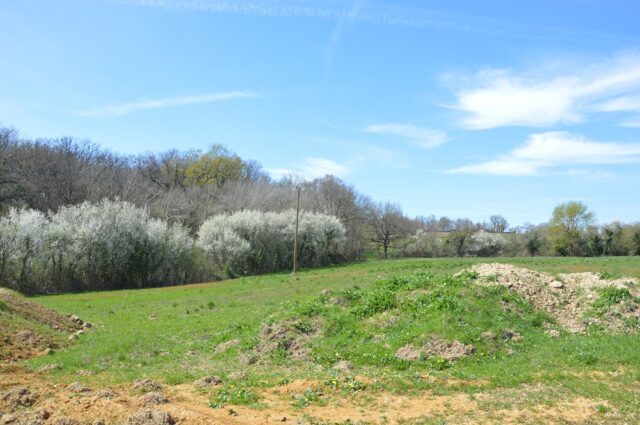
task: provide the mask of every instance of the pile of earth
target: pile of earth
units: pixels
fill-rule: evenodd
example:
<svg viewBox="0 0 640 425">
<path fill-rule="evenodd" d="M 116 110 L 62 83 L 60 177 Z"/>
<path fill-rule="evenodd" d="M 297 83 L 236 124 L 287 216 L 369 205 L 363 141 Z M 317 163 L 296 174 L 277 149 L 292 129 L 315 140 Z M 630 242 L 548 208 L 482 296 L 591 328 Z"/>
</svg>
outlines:
<svg viewBox="0 0 640 425">
<path fill-rule="evenodd" d="M 448 341 L 433 337 L 427 340 L 423 346 L 417 347 L 412 344 L 405 345 L 397 350 L 395 357 L 403 360 L 412 361 L 419 360 L 430 357 L 439 357 L 450 361 L 454 361 L 471 355 L 475 353 L 475 347 L 472 345 L 466 345 L 458 341 Z"/>
<path fill-rule="evenodd" d="M 278 351 L 293 359 L 302 360 L 308 359 L 310 352 L 308 345 L 311 339 L 321 335 L 321 324 L 317 321 L 312 321 L 308 322 L 300 319 L 294 318 L 275 322 L 263 324 L 260 330 L 259 337 L 259 342 L 252 352 L 244 353 L 242 361 L 249 364 L 257 362 L 260 359 Z"/>
<path fill-rule="evenodd" d="M 54 349 L 65 343 L 69 337 L 73 338 L 77 332 L 91 325 L 84 322 L 76 316 L 69 317 L 47 308 L 35 302 L 31 301 L 12 291 L 5 288 L 0 288 L 0 360 L 16 360 L 25 359 L 49 349 Z"/>
<path fill-rule="evenodd" d="M 475 265 L 469 269 L 477 275 L 476 283 L 483 286 L 500 285 L 505 286 L 516 292 L 535 307 L 545 311 L 569 332 L 576 333 L 585 332 L 590 326 L 597 325 L 614 332 L 636 332 L 640 323 L 640 291 L 638 278 L 623 278 L 608 280 L 594 273 L 578 273 L 553 275 L 507 264 L 492 263 Z"/>
<path fill-rule="evenodd" d="M 86 414 L 71 413 L 68 408 L 78 408 L 78 404 L 83 404 L 80 400 L 90 399 L 90 403 L 80 407 L 80 410 L 85 410 L 90 406 L 102 405 L 101 413 L 105 413 L 105 402 L 100 400 L 106 398 L 111 399 L 115 394 L 109 390 L 98 391 L 94 394 L 93 390 L 79 383 L 73 383 L 67 387 L 70 396 L 77 401 L 69 406 L 59 406 L 63 409 L 58 409 L 58 405 L 49 400 L 50 393 L 38 393 L 24 386 L 15 386 L 0 392 L 0 424 L 15 425 L 43 425 L 47 424 L 58 425 L 106 425 L 108 422 L 98 416 L 88 419 Z M 130 405 L 128 411 L 121 411 L 122 420 L 127 419 L 121 424 L 128 425 L 173 425 L 179 422 L 169 413 L 145 407 L 134 413 L 135 406 Z M 140 405 L 168 403 L 167 398 L 159 392 L 148 392 L 140 398 Z M 81 420 L 69 417 L 68 415 L 86 418 Z M 63 391 L 58 388 L 58 393 Z M 110 405 L 107 400 L 106 406 Z M 105 397 L 104 393 L 109 393 Z M 126 405 L 132 404 L 127 402 Z"/>
</svg>

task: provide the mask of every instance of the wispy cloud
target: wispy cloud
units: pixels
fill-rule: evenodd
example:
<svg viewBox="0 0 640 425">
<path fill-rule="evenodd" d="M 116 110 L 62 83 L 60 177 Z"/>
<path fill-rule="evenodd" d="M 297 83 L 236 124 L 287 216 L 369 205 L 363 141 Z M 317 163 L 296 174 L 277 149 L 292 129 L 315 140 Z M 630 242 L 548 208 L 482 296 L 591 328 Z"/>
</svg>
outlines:
<svg viewBox="0 0 640 425">
<path fill-rule="evenodd" d="M 325 49 L 325 58 L 328 70 L 332 70 L 333 66 L 335 52 L 346 28 L 358 15 L 364 3 L 364 0 L 356 0 L 352 5 L 350 12 L 345 16 L 339 19 L 331 34 L 327 47 Z"/>
<path fill-rule="evenodd" d="M 625 96 L 608 100 L 602 103 L 595 106 L 596 111 L 607 112 L 634 111 L 640 111 L 640 96 Z"/>
<path fill-rule="evenodd" d="M 338 177 L 344 177 L 351 172 L 351 168 L 347 165 L 341 164 L 329 159 L 316 157 L 308 157 L 303 159 L 302 163 L 299 166 L 290 168 L 268 168 L 267 171 L 273 178 L 278 179 L 288 176 L 300 176 L 306 179 L 311 180 L 329 175 L 332 175 Z"/>
<path fill-rule="evenodd" d="M 636 128 L 640 128 L 640 116 L 621 122 L 621 126 L 626 127 Z"/>
<path fill-rule="evenodd" d="M 596 112 L 619 112 L 632 110 L 639 106 L 640 100 L 634 93 L 640 92 L 640 54 L 631 54 L 612 58 L 601 63 L 583 67 L 578 73 L 555 72 L 548 69 L 558 69 L 557 65 L 541 64 L 535 71 L 518 74 L 508 70 L 484 70 L 470 78 L 470 86 L 456 91 L 457 101 L 453 107 L 468 114 L 462 122 L 464 127 L 472 129 L 484 129 L 508 126 L 522 126 L 543 127 L 566 123 L 574 123 L 584 121 L 589 114 Z"/>
<path fill-rule="evenodd" d="M 393 123 L 388 123 L 386 124 L 370 125 L 365 130 L 366 132 L 376 134 L 396 136 L 407 139 L 416 145 L 424 149 L 431 149 L 441 145 L 447 141 L 448 137 L 446 133 L 442 131 L 429 129 L 416 126 L 411 124 Z"/>
<path fill-rule="evenodd" d="M 486 34 L 498 37 L 531 39 L 536 40 L 562 40 L 580 43 L 607 43 L 624 39 L 637 42 L 636 37 L 627 37 L 616 34 L 572 29 L 555 26 L 534 25 L 478 16 L 449 13 L 418 7 L 411 7 L 385 2 L 370 2 L 360 8 L 357 14 L 353 15 L 352 3 L 322 0 L 289 0 L 285 1 L 269 0 L 110 0 L 118 3 L 161 8 L 172 10 L 184 10 L 201 12 L 255 15 L 269 17 L 294 17 L 339 20 L 352 16 L 352 20 L 375 24 L 430 28 L 436 30 Z"/>
<path fill-rule="evenodd" d="M 510 176 L 527 176 L 538 175 L 542 170 L 557 167 L 571 167 L 564 173 L 571 173 L 571 170 L 576 170 L 575 165 L 582 165 L 636 163 L 640 162 L 640 143 L 627 144 L 591 141 L 581 136 L 565 132 L 547 132 L 529 136 L 528 140 L 520 147 L 505 155 L 500 156 L 496 159 L 478 164 L 470 165 L 452 169 L 446 172 L 453 174 L 476 174 Z"/>
<path fill-rule="evenodd" d="M 247 91 L 231 91 L 233 92 L 214 93 L 186 96 L 179 96 L 148 100 L 142 100 L 126 103 L 77 111 L 77 115 L 88 117 L 121 116 L 144 110 L 165 108 L 189 105 L 209 103 L 225 101 L 244 98 L 250 98 L 257 97 L 257 94 Z"/>
</svg>

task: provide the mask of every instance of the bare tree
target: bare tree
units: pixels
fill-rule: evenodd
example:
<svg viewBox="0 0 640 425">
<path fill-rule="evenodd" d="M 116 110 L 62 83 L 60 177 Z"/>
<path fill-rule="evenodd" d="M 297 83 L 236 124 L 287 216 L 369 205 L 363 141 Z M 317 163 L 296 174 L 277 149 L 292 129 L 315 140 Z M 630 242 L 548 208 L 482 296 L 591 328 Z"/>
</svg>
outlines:
<svg viewBox="0 0 640 425">
<path fill-rule="evenodd" d="M 388 256 L 388 248 L 398 239 L 407 235 L 407 221 L 398 205 L 390 203 L 374 204 L 368 207 L 368 222 L 371 228 L 372 241 L 381 245 L 383 249 L 383 256 L 386 260 Z"/>
<path fill-rule="evenodd" d="M 508 227 L 508 223 L 506 219 L 500 215 L 492 215 L 489 219 L 490 223 L 490 227 L 487 230 L 498 233 L 502 233 L 506 231 Z"/>
</svg>

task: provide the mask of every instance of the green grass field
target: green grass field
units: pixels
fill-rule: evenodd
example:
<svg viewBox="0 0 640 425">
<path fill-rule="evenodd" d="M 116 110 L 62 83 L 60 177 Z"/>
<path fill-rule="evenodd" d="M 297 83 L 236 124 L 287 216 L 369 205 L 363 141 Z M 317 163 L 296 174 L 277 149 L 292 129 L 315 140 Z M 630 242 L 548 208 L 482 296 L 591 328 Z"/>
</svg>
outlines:
<svg viewBox="0 0 640 425">
<path fill-rule="evenodd" d="M 470 284 L 470 276 L 452 274 L 484 259 L 413 259 L 368 262 L 289 274 L 278 274 L 187 286 L 38 297 L 37 301 L 61 312 L 75 314 L 94 324 L 94 329 L 78 339 L 70 348 L 28 361 L 31 368 L 54 363 L 63 367 L 50 373 L 51 379 L 64 383 L 80 380 L 94 386 L 121 385 L 140 378 L 151 378 L 170 385 L 187 383 L 206 375 L 220 375 L 226 383 L 210 392 L 211 408 L 244 404 L 256 409 L 269 408 L 261 397 L 264 390 L 301 379 L 324 381 L 323 392 L 312 388 L 297 395 L 292 402 L 295 408 L 331 403 L 338 395 L 368 397 L 384 393 L 412 397 L 428 391 L 432 394 L 506 394 L 513 389 L 512 395 L 477 399 L 485 411 L 582 398 L 596 401 L 594 423 L 637 422 L 640 418 L 640 337 L 634 334 L 613 334 L 596 330 L 584 335 L 563 334 L 555 339 L 544 332 L 544 324 L 553 320 L 505 288 L 488 288 Z M 610 258 L 519 258 L 494 260 L 552 273 L 594 271 L 640 278 L 640 257 Z M 260 344 L 260 328 L 267 323 L 290 323 L 300 334 L 310 334 L 315 326 L 322 334 L 309 340 L 310 351 L 308 360 L 291 359 L 284 347 L 264 353 L 248 363 L 242 360 Z M 409 343 L 420 344 L 432 335 L 476 346 L 474 355 L 452 362 L 436 357 L 411 362 L 394 357 L 397 349 Z M 523 340 L 486 341 L 480 335 L 488 330 L 498 334 L 508 329 L 518 332 Z M 333 365 L 348 359 L 354 366 L 348 374 L 336 373 Z M 215 352 L 217 345 L 237 338 L 238 343 L 222 353 Z M 423 423 L 446 423 L 447 417 L 424 418 Z M 505 302 L 513 307 L 505 311 Z"/>
</svg>

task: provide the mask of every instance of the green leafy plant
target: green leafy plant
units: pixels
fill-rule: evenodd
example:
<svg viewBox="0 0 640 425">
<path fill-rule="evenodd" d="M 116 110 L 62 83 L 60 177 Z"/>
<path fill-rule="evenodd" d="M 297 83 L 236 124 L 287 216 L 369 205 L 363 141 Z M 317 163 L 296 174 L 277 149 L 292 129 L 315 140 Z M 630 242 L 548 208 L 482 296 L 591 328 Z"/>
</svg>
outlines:
<svg viewBox="0 0 640 425">
<path fill-rule="evenodd" d="M 245 388 L 231 387 L 226 387 L 217 391 L 212 400 L 208 404 L 209 407 L 216 408 L 223 408 L 224 406 L 229 404 L 234 405 L 257 405 L 259 400 L 259 399 L 256 393 Z"/>
<path fill-rule="evenodd" d="M 293 406 L 299 408 L 303 408 L 315 403 L 319 402 L 322 394 L 319 393 L 308 387 L 302 394 L 298 394 L 294 396 L 294 400 Z"/>
<path fill-rule="evenodd" d="M 633 298 L 631 294 L 627 288 L 605 287 L 600 290 L 598 299 L 592 304 L 595 311 L 600 314 L 603 314 L 607 311 L 614 305 L 618 304 L 626 300 Z"/>
</svg>

